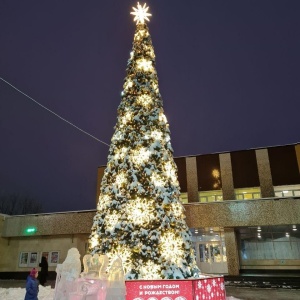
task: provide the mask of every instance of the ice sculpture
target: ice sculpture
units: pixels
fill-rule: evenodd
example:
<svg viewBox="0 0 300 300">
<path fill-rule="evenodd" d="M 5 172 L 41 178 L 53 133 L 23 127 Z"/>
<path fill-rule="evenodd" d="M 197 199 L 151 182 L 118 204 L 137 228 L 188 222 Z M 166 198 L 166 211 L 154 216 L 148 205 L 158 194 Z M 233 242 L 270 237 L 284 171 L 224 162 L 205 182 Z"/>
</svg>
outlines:
<svg viewBox="0 0 300 300">
<path fill-rule="evenodd" d="M 84 278 L 90 279 L 97 278 L 105 280 L 107 279 L 107 268 L 109 260 L 107 256 L 105 255 L 100 255 L 96 254 L 94 255 L 86 254 L 83 259 L 84 271 L 85 272 L 81 273 L 81 277 Z"/>
<path fill-rule="evenodd" d="M 62 264 L 58 264 L 56 269 L 57 275 L 55 290 L 55 294 L 54 299 L 61 300 L 65 300 L 69 299 L 69 293 L 76 292 L 77 288 L 75 282 L 79 277 L 81 270 L 80 254 L 77 248 L 70 248 L 68 252 L 67 256 L 65 260 Z"/>
<path fill-rule="evenodd" d="M 119 257 L 114 260 L 109 270 L 107 271 L 109 259 L 106 255 L 85 255 L 83 258 L 84 271 L 80 274 L 81 269 L 80 254 L 76 248 L 72 248 L 68 252 L 67 258 L 63 263 L 58 265 L 56 270 L 57 274 L 54 297 L 54 300 L 82 300 L 86 299 L 93 300 L 125 300 L 126 289 L 125 286 L 125 280 L 122 262 Z"/>
<path fill-rule="evenodd" d="M 101 266 L 99 272 L 99 278 L 103 280 L 107 279 L 108 278 L 107 271 L 109 260 L 108 256 L 106 255 L 102 255 L 100 256 Z"/>
<path fill-rule="evenodd" d="M 107 293 L 106 300 L 121 300 L 125 299 L 126 292 L 125 281 L 125 277 L 121 258 L 119 257 L 112 262 L 112 266 L 109 270 L 108 283 L 108 288 Z"/>
</svg>

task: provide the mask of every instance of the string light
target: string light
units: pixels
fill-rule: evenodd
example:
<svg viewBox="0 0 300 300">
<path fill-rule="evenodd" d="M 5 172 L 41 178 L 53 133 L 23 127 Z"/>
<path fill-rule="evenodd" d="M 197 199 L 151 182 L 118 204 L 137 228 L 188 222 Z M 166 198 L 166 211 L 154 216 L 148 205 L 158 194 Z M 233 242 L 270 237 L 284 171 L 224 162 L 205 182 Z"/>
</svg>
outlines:
<svg viewBox="0 0 300 300">
<path fill-rule="evenodd" d="M 107 143 L 97 138 L 91 134 L 77 126 L 66 119 L 62 117 L 58 114 L 48 108 L 40 103 L 39 102 L 23 92 L 13 85 L 7 81 L 0 77 L 0 81 L 1 80 L 8 85 L 23 95 L 27 98 L 34 102 L 34 103 L 38 105 L 52 114 L 60 119 L 73 127 L 83 133 L 89 136 L 107 146 L 110 146 Z"/>
<path fill-rule="evenodd" d="M 142 266 L 140 270 L 141 272 L 142 278 L 147 280 L 154 279 L 158 279 L 160 278 L 159 269 L 160 271 L 160 266 L 156 264 L 151 261 L 149 261 L 144 265 Z"/>
<path fill-rule="evenodd" d="M 104 194 L 100 195 L 99 200 L 97 207 L 98 210 L 103 210 L 110 202 L 110 197 L 107 195 L 102 195 Z"/>
<path fill-rule="evenodd" d="M 140 59 L 139 58 L 136 62 L 138 71 L 139 70 L 141 70 L 146 72 L 153 71 L 152 61 L 150 60 L 148 60 L 144 58 Z"/>
<path fill-rule="evenodd" d="M 107 214 L 105 217 L 106 228 L 111 231 L 112 230 L 114 229 L 119 220 L 119 215 L 115 211 L 111 214 Z"/>
<path fill-rule="evenodd" d="M 152 99 L 151 96 L 147 95 L 140 95 L 142 96 L 138 96 L 137 99 L 137 104 L 142 105 L 146 107 L 147 107 L 152 103 Z"/>
<path fill-rule="evenodd" d="M 148 160 L 151 154 L 151 152 L 144 147 L 141 148 L 136 150 L 134 150 L 132 151 L 133 163 L 138 164 L 142 164 Z"/>
</svg>

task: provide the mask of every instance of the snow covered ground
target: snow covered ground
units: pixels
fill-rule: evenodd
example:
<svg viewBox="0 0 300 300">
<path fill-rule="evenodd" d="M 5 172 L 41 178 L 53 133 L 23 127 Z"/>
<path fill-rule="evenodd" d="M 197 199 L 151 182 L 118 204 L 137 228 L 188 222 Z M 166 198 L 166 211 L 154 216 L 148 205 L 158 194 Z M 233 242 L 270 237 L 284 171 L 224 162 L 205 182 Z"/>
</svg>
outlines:
<svg viewBox="0 0 300 300">
<path fill-rule="evenodd" d="M 3 300 L 23 300 L 25 296 L 25 288 L 11 288 L 7 289 L 3 288 L 0 288 L 0 299 Z M 49 286 L 47 287 L 39 286 L 39 290 L 38 299 L 41 300 L 53 300 L 54 293 L 54 289 L 50 289 L 52 288 Z"/>
<path fill-rule="evenodd" d="M 0 288 L 0 299 L 3 300 L 19 300 L 24 299 L 25 295 L 25 289 L 23 288 L 11 288 L 7 289 L 3 288 Z M 50 286 L 45 287 L 41 286 L 39 286 L 39 290 L 38 299 L 41 300 L 53 300 L 54 294 L 54 290 L 53 288 L 52 290 Z M 226 300 L 242 300 L 232 297 L 227 297 Z"/>
</svg>

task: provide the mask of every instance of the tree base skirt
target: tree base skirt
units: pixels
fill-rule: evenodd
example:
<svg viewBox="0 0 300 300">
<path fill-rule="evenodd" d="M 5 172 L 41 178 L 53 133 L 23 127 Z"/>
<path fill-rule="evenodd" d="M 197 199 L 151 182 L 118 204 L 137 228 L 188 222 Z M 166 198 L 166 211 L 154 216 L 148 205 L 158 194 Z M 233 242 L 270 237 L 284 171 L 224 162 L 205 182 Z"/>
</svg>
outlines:
<svg viewBox="0 0 300 300">
<path fill-rule="evenodd" d="M 203 278 L 192 279 L 164 280 L 134 280 L 126 281 L 126 300 L 225 300 L 226 296 L 224 280 L 224 276 L 218 276 L 202 275 Z"/>
</svg>

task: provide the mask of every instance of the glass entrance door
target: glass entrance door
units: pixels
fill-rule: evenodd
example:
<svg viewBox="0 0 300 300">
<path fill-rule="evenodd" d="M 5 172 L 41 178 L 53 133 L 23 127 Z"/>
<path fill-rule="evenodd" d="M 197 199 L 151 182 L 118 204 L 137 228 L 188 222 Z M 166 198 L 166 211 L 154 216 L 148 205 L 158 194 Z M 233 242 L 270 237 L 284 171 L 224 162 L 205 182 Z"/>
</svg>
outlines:
<svg viewBox="0 0 300 300">
<path fill-rule="evenodd" d="M 196 242 L 195 245 L 197 260 L 198 265 L 200 268 L 201 272 L 205 273 L 209 273 L 216 274 L 214 273 L 224 274 L 228 273 L 227 263 L 226 250 L 225 245 L 220 241 L 212 241 L 210 242 Z"/>
</svg>

